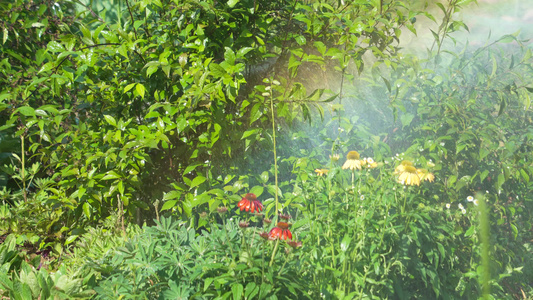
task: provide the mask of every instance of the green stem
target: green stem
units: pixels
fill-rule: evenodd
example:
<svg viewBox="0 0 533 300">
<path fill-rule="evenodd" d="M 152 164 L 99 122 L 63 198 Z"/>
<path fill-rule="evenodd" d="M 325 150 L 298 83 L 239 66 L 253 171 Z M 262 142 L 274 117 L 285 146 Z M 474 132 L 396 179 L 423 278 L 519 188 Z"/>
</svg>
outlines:
<svg viewBox="0 0 533 300">
<path fill-rule="evenodd" d="M 233 259 L 235 259 L 235 257 L 230 240 L 229 241 L 229 236 L 225 220 L 225 218 L 222 218 L 224 230 L 225 231 L 225 235 L 227 240 L 228 246 L 230 249 L 231 254 Z"/>
<path fill-rule="evenodd" d="M 275 174 L 274 172 L 275 178 L 275 192 L 276 210 L 276 214 L 279 213 L 279 209 L 278 188 L 278 169 L 277 162 L 276 141 L 275 119 L 274 106 L 273 97 L 271 93 L 271 103 L 272 123 L 272 128 L 273 146 L 274 162 Z"/>
<path fill-rule="evenodd" d="M 278 276 L 280 276 L 282 271 L 289 260 L 288 258 L 286 259 L 285 260 L 278 273 Z"/>
<path fill-rule="evenodd" d="M 25 179 L 25 152 L 24 135 L 22 135 L 20 136 L 21 140 L 21 166 L 22 178 L 23 192 L 24 202 L 27 202 L 27 195 Z"/>
<path fill-rule="evenodd" d="M 271 259 L 269 265 L 270 268 L 273 264 L 275 255 L 276 254 L 279 243 L 279 237 L 276 241 L 276 243 L 274 249 L 272 253 Z"/>
<path fill-rule="evenodd" d="M 482 299 L 489 299 L 490 297 L 490 234 L 490 228 L 489 215 L 487 211 L 486 204 L 484 196 L 480 192 L 475 196 L 478 200 L 478 208 L 480 212 L 479 217 L 480 234 L 481 246 L 481 258 L 482 272 L 481 276 L 482 294 Z"/>
</svg>

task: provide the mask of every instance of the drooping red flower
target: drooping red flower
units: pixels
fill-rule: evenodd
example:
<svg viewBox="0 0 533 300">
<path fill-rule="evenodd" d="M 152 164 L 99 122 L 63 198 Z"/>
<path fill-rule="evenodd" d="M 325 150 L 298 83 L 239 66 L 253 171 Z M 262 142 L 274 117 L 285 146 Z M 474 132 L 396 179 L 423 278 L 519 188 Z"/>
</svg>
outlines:
<svg viewBox="0 0 533 300">
<path fill-rule="evenodd" d="M 260 235 L 260 237 L 266 240 L 270 240 L 268 239 L 270 238 L 268 233 L 266 232 L 262 232 L 258 234 Z"/>
<path fill-rule="evenodd" d="M 280 216 L 278 217 L 284 220 L 289 220 L 291 217 L 291 215 L 287 214 L 281 214 L 277 215 Z"/>
<path fill-rule="evenodd" d="M 275 239 L 277 238 L 286 240 L 288 239 L 292 240 L 292 234 L 288 228 L 290 227 L 289 223 L 283 222 L 278 222 L 276 227 L 273 228 L 269 233 L 269 238 L 271 239 Z"/>
<path fill-rule="evenodd" d="M 263 208 L 263 204 L 257 198 L 255 194 L 251 193 L 247 193 L 238 204 L 238 206 L 242 212 L 244 209 L 245 211 L 254 213 L 255 211 L 260 212 L 261 212 Z"/>
<path fill-rule="evenodd" d="M 302 247 L 302 242 L 300 241 L 291 241 L 287 242 L 289 246 L 290 246 L 296 249 Z"/>
</svg>

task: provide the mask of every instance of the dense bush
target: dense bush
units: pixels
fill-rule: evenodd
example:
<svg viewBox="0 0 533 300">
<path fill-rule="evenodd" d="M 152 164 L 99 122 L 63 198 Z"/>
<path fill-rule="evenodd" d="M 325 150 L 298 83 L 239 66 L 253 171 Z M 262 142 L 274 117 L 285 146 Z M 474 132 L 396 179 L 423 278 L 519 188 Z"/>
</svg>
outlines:
<svg viewBox="0 0 533 300">
<path fill-rule="evenodd" d="M 97 298 L 228 298 L 435 298 L 518 297 L 533 294 L 532 254 L 531 141 L 531 51 L 516 33 L 476 49 L 453 40 L 453 32 L 468 27 L 454 16 L 471 1 L 451 1 L 428 8 L 406 1 L 159 1 L 18 1 L 0 4 L 3 33 L 0 55 L 0 172 L 0 235 L 10 237 L 2 246 L 4 256 L 1 294 L 12 297 L 89 297 L 93 288 Z M 433 44 L 424 55 L 408 53 L 400 48 L 401 33 L 421 31 L 416 22 L 434 22 Z M 51 253 L 46 263 L 52 271 L 38 269 L 32 254 Z M 247 192 L 255 194 L 259 202 L 246 203 Z M 72 282 L 64 282 L 65 272 L 76 273 Z"/>
</svg>

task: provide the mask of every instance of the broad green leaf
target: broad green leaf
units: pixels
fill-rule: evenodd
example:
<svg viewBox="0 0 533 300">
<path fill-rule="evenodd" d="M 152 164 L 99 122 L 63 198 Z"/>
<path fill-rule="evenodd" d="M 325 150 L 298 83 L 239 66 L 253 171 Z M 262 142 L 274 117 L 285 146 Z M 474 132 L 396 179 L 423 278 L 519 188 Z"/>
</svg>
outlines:
<svg viewBox="0 0 533 300">
<path fill-rule="evenodd" d="M 234 300 L 240 300 L 242 296 L 243 292 L 244 289 L 242 284 L 238 283 L 234 283 L 231 287 L 232 292 Z"/>
<path fill-rule="evenodd" d="M 110 115 L 104 115 L 104 117 L 107 123 L 115 127 L 117 126 L 117 125 L 116 121 L 114 117 Z"/>
<path fill-rule="evenodd" d="M 190 188 L 191 189 L 198 186 L 207 180 L 206 179 L 204 176 L 200 175 L 198 175 L 191 181 Z"/>
<path fill-rule="evenodd" d="M 227 63 L 233 66 L 234 64 L 235 66 L 235 61 L 236 57 L 234 52 L 231 48 L 227 47 L 225 47 L 225 49 L 224 58 Z"/>
<path fill-rule="evenodd" d="M 528 174 L 527 173 L 524 169 L 520 169 L 520 173 L 526 182 L 529 182 L 529 178 L 530 179 Z"/>
<path fill-rule="evenodd" d="M 110 171 L 108 171 L 104 177 L 103 176 L 102 180 L 110 180 L 120 178 L 122 177 L 114 171 L 112 170 Z"/>
<path fill-rule="evenodd" d="M 130 84 L 125 87 L 123 92 L 125 93 L 132 89 L 136 84 L 137 83 L 134 83 Z"/>
<path fill-rule="evenodd" d="M 251 188 L 249 192 L 254 194 L 258 197 L 259 197 L 263 194 L 264 188 L 261 186 L 255 186 Z"/>
<path fill-rule="evenodd" d="M 215 63 L 211 63 L 209 66 L 209 68 L 213 76 L 218 77 L 224 77 L 225 74 L 226 76 L 226 72 L 224 68 L 219 65 Z"/>
<path fill-rule="evenodd" d="M 55 41 L 50 41 L 47 46 L 48 51 L 49 51 L 53 53 L 65 51 L 64 47 L 59 42 Z"/>
<path fill-rule="evenodd" d="M 252 124 L 259 119 L 262 115 L 262 113 L 260 109 L 262 106 L 262 104 L 260 103 L 256 103 L 252 108 L 250 114 L 250 125 Z"/>
<path fill-rule="evenodd" d="M 230 8 L 232 8 L 241 0 L 229 0 L 227 3 Z"/>
<path fill-rule="evenodd" d="M 244 132 L 241 138 L 241 140 L 246 138 L 252 135 L 253 134 L 257 133 L 260 130 L 258 129 L 250 129 L 252 130 L 248 130 Z"/>
<path fill-rule="evenodd" d="M 240 59 L 241 59 L 249 52 L 255 49 L 251 47 L 244 47 L 240 49 L 237 52 L 236 57 Z"/>
<path fill-rule="evenodd" d="M 18 112 L 25 116 L 36 116 L 35 111 L 32 107 L 28 106 L 21 106 L 15 110 L 15 113 Z"/>
<path fill-rule="evenodd" d="M 136 88 L 136 90 L 141 97 L 142 98 L 144 99 L 145 92 L 145 88 L 143 84 L 139 83 L 137 83 Z"/>
<path fill-rule="evenodd" d="M 161 208 L 160 211 L 168 210 L 176 206 L 176 205 L 179 200 L 180 199 L 176 199 L 174 200 L 170 200 L 165 202 Z"/>
<path fill-rule="evenodd" d="M 465 233 L 465 237 L 468 237 L 474 234 L 475 230 L 475 225 L 471 225 L 467 231 Z"/>
<path fill-rule="evenodd" d="M 7 40 L 9 35 L 9 34 L 7 29 L 8 28 L 4 26 L 3 31 L 3 43 L 4 45 Z"/>
</svg>

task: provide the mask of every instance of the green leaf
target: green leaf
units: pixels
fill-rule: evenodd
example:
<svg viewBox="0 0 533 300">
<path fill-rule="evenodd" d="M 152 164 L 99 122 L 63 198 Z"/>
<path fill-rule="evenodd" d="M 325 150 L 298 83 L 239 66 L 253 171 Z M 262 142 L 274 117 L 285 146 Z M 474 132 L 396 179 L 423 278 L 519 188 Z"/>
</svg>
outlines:
<svg viewBox="0 0 533 300">
<path fill-rule="evenodd" d="M 524 169 L 520 169 L 520 174 L 521 174 L 525 181 L 529 183 L 529 179 L 530 179 L 528 174 L 527 173 Z"/>
<path fill-rule="evenodd" d="M 236 57 L 234 52 L 231 48 L 227 47 L 225 47 L 225 51 L 224 56 L 226 62 L 231 65 L 235 65 L 235 61 Z"/>
<path fill-rule="evenodd" d="M 241 0 L 229 0 L 227 3 L 230 8 L 232 8 Z"/>
<path fill-rule="evenodd" d="M 150 76 L 158 70 L 158 65 L 151 65 L 147 68 L 146 73 L 147 77 L 150 78 Z"/>
<path fill-rule="evenodd" d="M 342 252 L 346 252 L 349 248 L 352 240 L 349 234 L 345 234 L 344 237 L 341 242 L 340 247 Z"/>
<path fill-rule="evenodd" d="M 241 59 L 242 58 L 249 52 L 253 50 L 255 48 L 249 47 L 245 47 L 240 49 L 237 51 L 237 58 Z"/>
<path fill-rule="evenodd" d="M 242 284 L 236 283 L 232 285 L 231 288 L 234 300 L 240 300 L 242 296 L 243 291 L 244 289 Z"/>
<path fill-rule="evenodd" d="M 499 173 L 501 174 L 498 174 L 497 181 L 497 187 L 499 190 L 505 181 L 505 177 L 503 173 Z"/>
<path fill-rule="evenodd" d="M 88 219 L 90 219 L 92 214 L 91 205 L 89 203 L 85 202 L 82 206 L 83 211 L 85 215 Z"/>
<path fill-rule="evenodd" d="M 76 240 L 79 236 L 77 235 L 71 235 L 73 236 L 69 236 L 66 240 L 64 244 L 66 246 L 70 244 Z"/>
<path fill-rule="evenodd" d="M 112 170 L 110 171 L 108 171 L 104 177 L 103 176 L 102 180 L 110 180 L 120 178 L 122 177 L 114 171 Z"/>
<path fill-rule="evenodd" d="M 9 34 L 6 26 L 5 28 L 4 26 L 3 31 L 3 43 L 4 45 L 7 40 L 9 35 Z"/>
<path fill-rule="evenodd" d="M 25 116 L 31 116 L 35 117 L 36 116 L 35 111 L 32 107 L 28 106 L 21 106 L 15 110 L 15 113 L 18 112 Z"/>
<path fill-rule="evenodd" d="M 198 186 L 207 180 L 206 179 L 204 176 L 200 175 L 196 176 L 191 182 L 190 187 L 189 185 L 190 189 L 191 189 Z"/>
<path fill-rule="evenodd" d="M 125 87 L 123 92 L 125 93 L 132 89 L 136 84 L 137 83 L 134 83 L 130 84 Z"/>
<path fill-rule="evenodd" d="M 219 65 L 215 63 L 211 63 L 209 66 L 211 73 L 214 77 L 224 77 L 226 73 L 225 69 Z"/>
<path fill-rule="evenodd" d="M 268 171 L 264 171 L 260 176 L 261 182 L 266 184 L 267 183 L 269 179 L 269 175 Z"/>
<path fill-rule="evenodd" d="M 104 117 L 107 123 L 115 127 L 117 126 L 117 125 L 116 121 L 114 117 L 110 115 L 104 115 Z"/>
<path fill-rule="evenodd" d="M 475 225 L 471 225 L 467 231 L 465 233 L 465 237 L 468 237 L 473 235 L 475 231 Z"/>
<path fill-rule="evenodd" d="M 65 51 L 64 47 L 59 43 L 56 41 L 50 41 L 47 46 L 47 50 L 53 53 L 58 52 L 60 52 Z"/>
<path fill-rule="evenodd" d="M 259 291 L 259 289 L 255 282 L 250 282 L 246 285 L 245 292 L 245 298 L 248 299 L 254 299 L 254 297 Z"/>
<path fill-rule="evenodd" d="M 304 36 L 300 35 L 299 35 L 295 37 L 295 41 L 300 45 L 302 45 L 306 44 L 306 40 Z"/>
<path fill-rule="evenodd" d="M 258 197 L 260 197 L 262 194 L 264 190 L 265 189 L 261 186 L 255 186 L 251 188 L 249 192 L 254 194 Z"/>
<path fill-rule="evenodd" d="M 174 200 L 170 200 L 165 202 L 161 208 L 160 211 L 168 210 L 176 206 L 176 205 L 179 200 L 180 199 L 176 199 Z"/>
<path fill-rule="evenodd" d="M 38 72 L 39 75 L 40 73 L 48 71 L 54 68 L 55 66 L 55 62 L 49 62 L 45 64 L 44 64 Z"/>
<path fill-rule="evenodd" d="M 409 126 L 414 118 L 414 115 L 409 113 L 405 113 L 400 116 L 400 120 L 402 124 L 402 128 Z"/>
<path fill-rule="evenodd" d="M 244 132 L 241 138 L 241 140 L 246 138 L 252 135 L 253 134 L 257 133 L 260 130 L 258 129 L 250 129 L 252 130 L 248 130 Z"/>
<path fill-rule="evenodd" d="M 137 83 L 136 88 L 136 90 L 141 97 L 142 98 L 144 99 L 145 92 L 145 88 L 143 84 L 139 83 Z"/>
<path fill-rule="evenodd" d="M 262 115 L 262 113 L 260 109 L 262 105 L 261 103 L 256 103 L 252 108 L 250 114 L 250 125 L 252 124 L 259 119 Z"/>
</svg>

